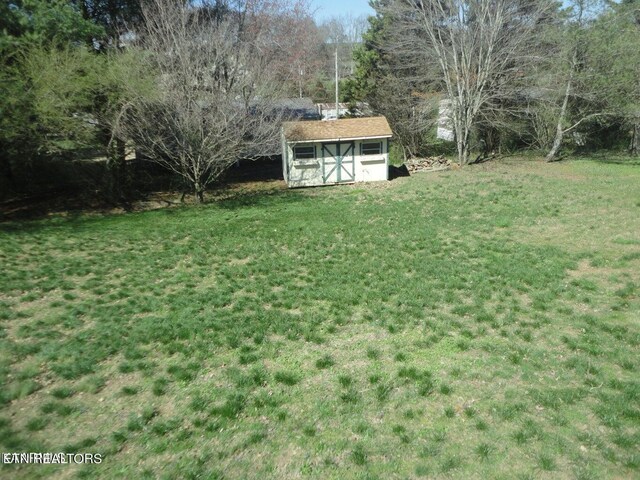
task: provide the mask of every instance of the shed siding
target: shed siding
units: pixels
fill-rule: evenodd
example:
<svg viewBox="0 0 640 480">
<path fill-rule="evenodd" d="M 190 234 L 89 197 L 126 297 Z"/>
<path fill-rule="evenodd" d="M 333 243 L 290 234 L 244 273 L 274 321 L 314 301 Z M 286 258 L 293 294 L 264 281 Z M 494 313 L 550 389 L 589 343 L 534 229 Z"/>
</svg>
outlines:
<svg viewBox="0 0 640 480">
<path fill-rule="evenodd" d="M 389 145 L 388 138 L 376 140 L 354 140 L 355 146 L 355 182 L 383 181 L 388 180 Z M 285 178 L 290 188 L 326 185 L 323 178 L 322 159 L 322 142 L 314 143 L 316 150 L 316 160 L 295 161 L 293 150 L 295 143 L 288 143 L 284 151 L 284 162 L 288 168 L 283 169 L 289 173 Z M 361 155 L 361 144 L 372 141 L 382 141 L 382 152 L 378 155 Z"/>
<path fill-rule="evenodd" d="M 360 144 L 371 142 L 366 140 L 356 142 L 356 155 L 355 172 L 356 182 L 383 181 L 388 180 L 388 139 L 382 139 L 382 151 L 380 155 L 360 155 Z"/>
</svg>

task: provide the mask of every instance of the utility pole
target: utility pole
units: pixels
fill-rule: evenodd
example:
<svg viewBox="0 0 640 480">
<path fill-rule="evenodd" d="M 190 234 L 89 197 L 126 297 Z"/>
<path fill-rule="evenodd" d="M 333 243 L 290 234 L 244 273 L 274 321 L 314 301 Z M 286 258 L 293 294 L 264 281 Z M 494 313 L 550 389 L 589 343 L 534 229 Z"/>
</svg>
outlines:
<svg viewBox="0 0 640 480">
<path fill-rule="evenodd" d="M 299 69 L 299 98 L 303 98 L 303 81 L 304 71 L 302 66 L 300 66 Z"/>
<path fill-rule="evenodd" d="M 336 120 L 340 119 L 339 118 L 339 82 L 338 59 L 338 49 L 336 45 L 335 58 L 335 92 L 336 114 Z"/>
</svg>

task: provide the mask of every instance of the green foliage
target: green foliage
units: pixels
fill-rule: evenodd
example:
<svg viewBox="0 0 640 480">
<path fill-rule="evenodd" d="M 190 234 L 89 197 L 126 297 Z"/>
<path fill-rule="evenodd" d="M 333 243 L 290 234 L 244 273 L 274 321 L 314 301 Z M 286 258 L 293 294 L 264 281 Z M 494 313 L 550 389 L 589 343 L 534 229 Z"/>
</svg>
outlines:
<svg viewBox="0 0 640 480">
<path fill-rule="evenodd" d="M 599 17 L 589 32 L 589 57 L 591 61 L 590 79 L 605 100 L 609 109 L 614 110 L 620 117 L 634 121 L 640 121 L 640 84 L 637 79 L 640 71 L 640 22 L 637 16 L 640 4 L 636 1 L 629 1 L 617 6 L 605 14 Z"/>
<path fill-rule="evenodd" d="M 112 38 L 115 28 L 122 28 L 127 19 L 139 19 L 139 2 L 131 1 L 110 2 L 98 1 L 71 2 L 62 0 L 21 0 L 0 6 L 0 62 L 3 66 L 0 76 L 0 174 L 11 183 L 29 184 L 31 175 L 29 168 L 33 160 L 85 158 L 89 154 L 113 154 L 113 159 L 124 160 L 124 147 L 113 151 L 107 148 L 116 136 L 117 119 L 124 103 L 134 95 L 145 95 L 154 90 L 153 73 L 136 49 L 123 52 L 110 49 L 98 56 L 98 45 L 105 45 L 105 27 Z"/>
<path fill-rule="evenodd" d="M 363 42 L 354 50 L 353 55 L 356 66 L 355 74 L 347 80 L 345 87 L 344 85 L 346 101 L 364 101 L 370 97 L 375 93 L 379 79 L 384 74 L 383 57 L 381 47 L 388 28 L 392 28 L 388 17 L 380 14 L 369 17 L 369 28 L 363 35 Z M 377 0 L 372 2 L 372 6 L 379 12 L 381 7 L 389 2 L 382 0 Z"/>
<path fill-rule="evenodd" d="M 77 150 L 99 149 L 102 142 L 95 107 L 101 74 L 104 69 L 105 57 L 98 56 L 83 47 L 68 46 L 63 48 L 33 44 L 14 57 L 1 73 L 0 92 L 0 142 L 4 167 L 20 175 L 35 157 L 71 157 Z"/>
<path fill-rule="evenodd" d="M 20 60 L 19 71 L 22 77 L 27 79 L 31 98 L 32 118 L 29 126 L 31 135 L 36 135 L 39 150 L 49 154 L 60 154 L 66 151 L 89 147 L 96 144 L 96 136 L 95 119 L 90 115 L 94 100 L 94 75 L 99 74 L 99 58 L 83 48 L 74 48 L 70 47 L 60 50 L 33 46 Z M 16 126 L 17 131 L 21 126 Z"/>
<path fill-rule="evenodd" d="M 18 0 L 1 6 L 2 19 L 0 26 L 0 52 L 13 53 L 8 51 L 34 44 L 65 46 L 71 43 L 78 44 L 88 44 L 94 39 L 104 35 L 103 28 L 84 18 L 78 8 L 66 0 Z"/>
<path fill-rule="evenodd" d="M 13 9 L 12 14 L 17 17 L 31 15 L 27 9 L 31 7 L 38 20 L 31 23 L 17 22 L 21 28 L 5 29 L 1 62 L 4 66 L 0 74 L 0 174 L 9 179 L 27 179 L 31 176 L 29 168 L 33 160 L 50 158 L 69 159 L 105 152 L 114 135 L 118 117 L 125 102 L 133 96 L 149 95 L 155 88 L 153 72 L 137 49 L 124 52 L 111 51 L 98 55 L 95 49 L 84 46 L 80 39 L 101 33 L 98 27 L 87 28 L 87 23 L 73 7 L 58 5 L 58 1 L 46 7 L 37 2 L 25 2 L 23 9 Z M 63 19 L 63 27 L 57 36 L 49 34 L 46 29 L 48 16 Z M 9 36 L 8 31 L 14 32 L 17 36 Z M 60 7 L 60 11 L 54 10 L 55 5 Z"/>
<path fill-rule="evenodd" d="M 640 125 L 640 87 L 637 81 L 637 73 L 640 68 L 640 25 L 636 20 L 637 1 L 627 2 L 605 2 L 597 0 L 576 1 L 564 2 L 563 7 L 556 14 L 556 21 L 549 24 L 546 29 L 543 42 L 553 54 L 549 55 L 546 61 L 546 68 L 540 71 L 532 87 L 538 91 L 536 100 L 533 104 L 531 123 L 521 130 L 521 136 L 534 147 L 549 149 L 555 140 L 558 123 L 565 131 L 563 143 L 582 150 L 604 148 L 615 149 L 628 141 L 629 126 Z M 561 107 L 564 101 L 567 85 L 569 85 L 567 109 L 563 119 Z"/>
<path fill-rule="evenodd" d="M 94 39 L 103 35 L 103 29 L 84 19 L 78 9 L 68 2 L 61 0 L 18 0 L 10 3 L 4 2 L 0 9 L 0 121 L 0 174 L 12 181 L 17 177 L 27 178 L 30 159 L 47 154 L 58 154 L 93 143 L 95 133 L 86 116 L 93 101 L 90 78 L 95 72 L 95 59 L 85 48 Z"/>
<path fill-rule="evenodd" d="M 28 79 L 24 78 L 16 67 L 12 65 L 5 65 L 0 71 L 0 149 L 2 153 L 2 160 L 9 158 L 16 158 L 19 152 L 24 152 L 29 143 L 23 143 L 28 139 L 27 134 L 32 131 L 31 121 L 33 96 L 28 89 Z"/>
</svg>

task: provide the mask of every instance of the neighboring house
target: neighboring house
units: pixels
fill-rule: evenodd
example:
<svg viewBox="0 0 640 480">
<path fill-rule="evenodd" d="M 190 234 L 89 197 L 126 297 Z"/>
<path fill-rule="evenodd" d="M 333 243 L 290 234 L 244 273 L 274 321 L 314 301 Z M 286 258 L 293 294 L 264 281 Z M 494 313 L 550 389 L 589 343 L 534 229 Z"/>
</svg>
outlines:
<svg viewBox="0 0 640 480">
<path fill-rule="evenodd" d="M 439 104 L 439 109 L 436 138 L 447 141 L 454 141 L 455 139 L 454 129 L 452 120 L 451 103 L 450 99 L 442 99 Z"/>
<path fill-rule="evenodd" d="M 301 98 L 288 98 L 279 100 L 274 103 L 274 109 L 280 111 L 286 120 L 319 120 L 321 117 L 312 99 L 307 97 Z"/>
<path fill-rule="evenodd" d="M 322 120 L 334 120 L 337 118 L 336 113 L 336 103 L 321 103 L 317 105 L 317 110 Z M 345 116 L 349 111 L 349 105 L 346 103 L 338 103 L 338 112 L 340 116 Z"/>
<path fill-rule="evenodd" d="M 338 110 L 340 117 L 360 117 L 371 116 L 372 114 L 371 110 L 368 104 L 363 102 L 358 102 L 353 110 L 351 105 L 347 103 L 338 103 Z M 336 120 L 336 103 L 319 103 L 317 106 L 317 111 L 321 120 Z"/>
<path fill-rule="evenodd" d="M 305 97 L 301 98 L 283 98 L 261 103 L 257 101 L 251 103 L 250 108 L 256 111 L 257 116 L 263 115 L 266 109 L 266 117 L 271 120 L 274 125 L 274 130 L 277 131 L 281 122 L 286 121 L 311 120 L 319 120 L 320 118 L 315 104 L 311 98 Z M 278 135 L 274 134 L 272 138 L 266 143 L 256 145 L 253 151 L 247 153 L 246 158 L 251 160 L 279 156 L 281 153 L 281 146 L 279 140 Z M 238 159 L 235 166 L 240 166 L 242 159 Z M 237 102 L 238 108 L 244 108 L 242 103 Z"/>
<path fill-rule="evenodd" d="M 283 176 L 289 187 L 301 187 L 388 180 L 389 148 L 389 141 L 392 136 L 391 129 L 385 117 L 369 117 L 324 121 L 287 122 L 283 124 L 282 137 L 283 161 Z"/>
</svg>

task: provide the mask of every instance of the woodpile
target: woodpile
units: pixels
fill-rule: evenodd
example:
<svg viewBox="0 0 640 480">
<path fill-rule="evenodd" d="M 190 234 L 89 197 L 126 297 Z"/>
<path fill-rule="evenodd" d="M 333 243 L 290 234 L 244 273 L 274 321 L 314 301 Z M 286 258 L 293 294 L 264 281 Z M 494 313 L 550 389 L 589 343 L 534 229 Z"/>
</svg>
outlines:
<svg viewBox="0 0 640 480">
<path fill-rule="evenodd" d="M 417 158 L 409 160 L 406 164 L 407 168 L 410 173 L 425 171 L 431 171 L 446 170 L 451 168 L 451 161 L 442 156 L 437 157 Z"/>
</svg>

